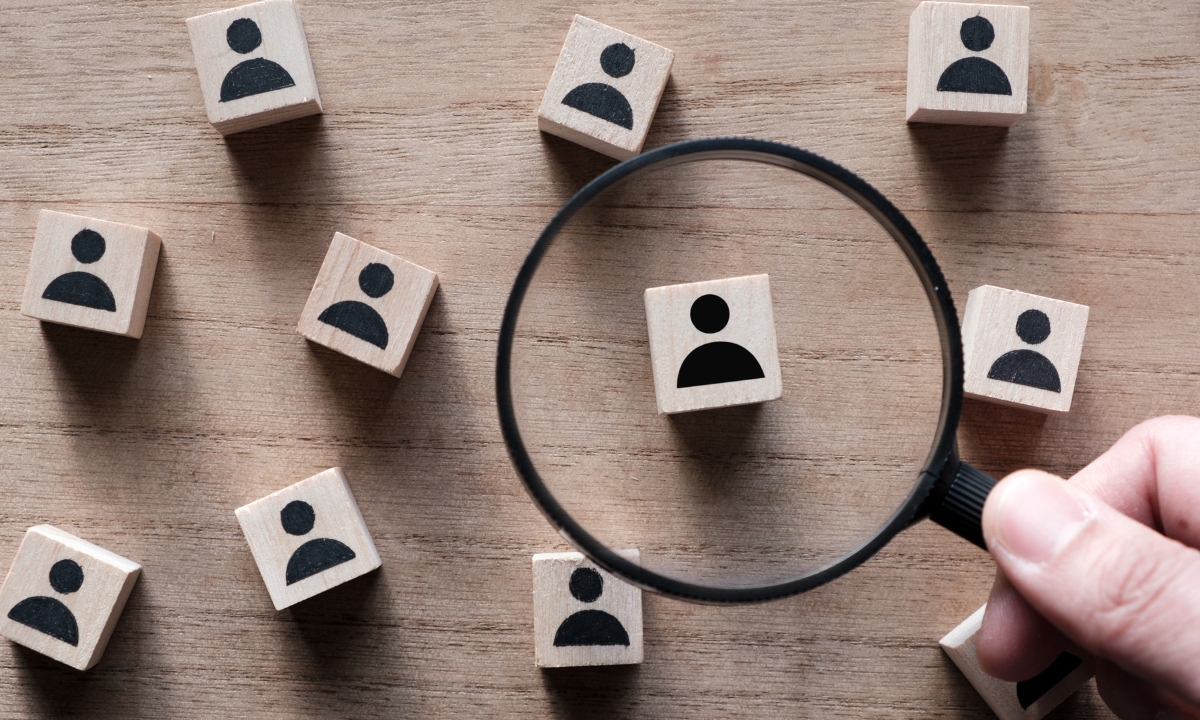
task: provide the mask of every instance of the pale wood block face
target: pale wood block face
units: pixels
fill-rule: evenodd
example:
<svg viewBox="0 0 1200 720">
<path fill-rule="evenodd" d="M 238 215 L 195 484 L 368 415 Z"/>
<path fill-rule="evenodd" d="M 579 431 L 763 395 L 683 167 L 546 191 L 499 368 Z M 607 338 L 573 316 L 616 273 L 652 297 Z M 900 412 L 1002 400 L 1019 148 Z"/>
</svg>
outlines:
<svg viewBox="0 0 1200 720">
<path fill-rule="evenodd" d="M 533 555 L 535 660 L 538 667 L 561 667 L 639 664 L 643 658 L 641 590 L 600 569 L 578 552 L 537 554 Z M 617 551 L 619 555 L 637 563 L 641 555 L 637 549 Z"/>
<path fill-rule="evenodd" d="M 781 398 L 782 386 L 768 274 L 647 289 L 644 295 L 651 357 L 659 413 L 674 413 L 762 402 Z"/>
<path fill-rule="evenodd" d="M 136 338 L 142 335 L 161 244 L 159 236 L 145 228 L 52 211 L 44 210 L 40 213 L 21 310 L 22 314 L 42 320 Z"/>
<path fill-rule="evenodd" d="M 293 119 L 321 113 L 322 107 L 299 10 L 294 0 L 266 0 L 239 7 L 190 18 L 187 23 L 208 117 L 212 125 L 222 134 L 226 135 Z"/>
<path fill-rule="evenodd" d="M 912 122 L 1005 126 L 1011 126 L 1027 113 L 1029 8 L 1021 6 L 986 5 L 923 1 L 910 17 L 907 93 L 907 121 Z"/>
<path fill-rule="evenodd" d="M 281 610 L 381 567 L 381 560 L 341 469 L 333 468 L 235 510 L 237 517 L 276 610 Z"/>
<path fill-rule="evenodd" d="M 0 609 L 4 614 L 0 622 L 0 635 L 79 670 L 87 670 L 99 661 L 141 570 L 138 564 L 49 525 L 40 525 L 27 531 L 0 592 Z"/>
<path fill-rule="evenodd" d="M 1001 720 L 1039 720 L 1073 694 L 1094 675 L 1094 664 L 1085 654 L 1064 652 L 1047 668 L 1033 678 L 1017 683 L 1001 681 L 986 674 L 980 666 L 977 657 L 978 635 L 986 608 L 986 604 L 939 641 L 941 646 Z"/>
<path fill-rule="evenodd" d="M 991 286 L 982 286 L 970 291 L 964 313 L 963 336 L 966 396 L 1046 412 L 1067 412 L 1070 408 L 1082 350 L 1089 311 L 1087 306 Z"/>
<path fill-rule="evenodd" d="M 640 152 L 670 73 L 674 51 L 576 14 L 538 113 L 538 125 L 540 129 L 620 160 L 628 159 Z"/>
<path fill-rule="evenodd" d="M 297 330 L 304 337 L 397 377 L 401 375 L 439 283 L 437 274 L 340 233 L 336 233 L 301 316 Z"/>
</svg>

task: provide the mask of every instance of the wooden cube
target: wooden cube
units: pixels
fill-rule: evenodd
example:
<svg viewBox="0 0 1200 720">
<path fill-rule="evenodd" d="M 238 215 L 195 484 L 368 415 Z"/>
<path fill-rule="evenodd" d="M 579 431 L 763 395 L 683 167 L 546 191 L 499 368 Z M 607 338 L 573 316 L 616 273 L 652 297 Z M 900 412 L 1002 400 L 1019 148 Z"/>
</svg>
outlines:
<svg viewBox="0 0 1200 720">
<path fill-rule="evenodd" d="M 647 289 L 644 294 L 651 356 L 658 409 L 659 413 L 674 413 L 762 402 L 781 398 L 782 386 L 768 274 Z"/>
<path fill-rule="evenodd" d="M 910 18 L 907 94 L 907 121 L 914 122 L 1001 126 L 1011 126 L 1026 114 L 1029 58 L 1029 8 L 1021 6 L 987 5 L 927 1 L 920 4 Z"/>
<path fill-rule="evenodd" d="M 397 377 L 402 373 L 439 283 L 437 274 L 340 233 L 336 233 L 301 316 L 297 330 L 304 337 Z"/>
<path fill-rule="evenodd" d="M 535 661 L 537 666 L 546 668 L 584 666 L 640 664 L 643 658 L 643 645 L 641 591 L 595 566 L 578 552 L 538 553 L 533 556 Z M 619 555 L 636 562 L 640 559 L 639 550 L 618 550 Z"/>
<path fill-rule="evenodd" d="M 322 107 L 299 9 L 293 0 L 265 0 L 251 4 L 190 18 L 187 23 L 208 118 L 217 131 L 225 135 L 321 113 Z"/>
<path fill-rule="evenodd" d="M 379 568 L 381 560 L 341 468 L 334 467 L 238 509 L 235 513 L 276 610 L 281 610 Z"/>
<path fill-rule="evenodd" d="M 963 319 L 963 338 L 966 396 L 1049 413 L 1066 412 L 1070 409 L 1090 309 L 1086 306 L 991 286 L 982 286 L 969 292 Z"/>
<path fill-rule="evenodd" d="M 27 531 L 0 592 L 0 634 L 15 642 L 79 670 L 88 670 L 100 660 L 141 570 L 139 564 L 49 525 L 39 525 Z"/>
<path fill-rule="evenodd" d="M 145 228 L 42 209 L 39 218 L 21 310 L 22 314 L 42 320 L 136 338 L 142 336 L 161 244 L 160 236 Z"/>
<path fill-rule="evenodd" d="M 538 128 L 619 160 L 629 159 L 641 151 L 671 70 L 673 51 L 587 18 L 576 15 L 569 31 L 538 113 Z"/>
<path fill-rule="evenodd" d="M 1094 664 L 1086 655 L 1064 652 L 1048 667 L 1033 678 L 1017 683 L 1002 681 L 987 675 L 980 666 L 977 657 L 978 636 L 986 608 L 986 604 L 940 640 L 941 647 L 968 679 L 988 705 L 1001 720 L 1039 720 L 1073 694 L 1094 675 Z"/>
</svg>

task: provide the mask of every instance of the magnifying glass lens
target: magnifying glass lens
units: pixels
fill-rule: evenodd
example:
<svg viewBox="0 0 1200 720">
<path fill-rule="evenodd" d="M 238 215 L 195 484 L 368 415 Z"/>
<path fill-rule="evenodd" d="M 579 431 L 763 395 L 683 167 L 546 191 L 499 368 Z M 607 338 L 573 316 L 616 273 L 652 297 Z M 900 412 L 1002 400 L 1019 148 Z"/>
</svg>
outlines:
<svg viewBox="0 0 1200 720">
<path fill-rule="evenodd" d="M 708 159 L 646 169 L 601 192 L 566 222 L 536 268 L 521 305 L 511 345 L 512 408 L 524 447 L 548 494 L 585 533 L 608 548 L 639 548 L 643 568 L 673 580 L 716 588 L 760 587 L 792 581 L 833 565 L 873 539 L 895 516 L 914 490 L 937 438 L 943 401 L 943 356 L 937 321 L 916 270 L 891 235 L 863 208 L 831 186 L 792 169 L 741 159 Z M 765 370 L 778 361 L 782 395 L 766 402 L 672 414 L 659 413 L 645 297 L 647 289 L 764 274 L 769 278 L 770 313 L 744 311 L 744 295 L 735 288 L 723 301 L 729 308 L 724 324 L 684 303 L 676 307 L 674 377 L 694 348 L 721 341 L 745 351 L 706 352 L 702 379 L 710 388 L 748 382 L 727 366 L 748 354 Z M 758 340 L 774 326 L 777 360 Z"/>
</svg>

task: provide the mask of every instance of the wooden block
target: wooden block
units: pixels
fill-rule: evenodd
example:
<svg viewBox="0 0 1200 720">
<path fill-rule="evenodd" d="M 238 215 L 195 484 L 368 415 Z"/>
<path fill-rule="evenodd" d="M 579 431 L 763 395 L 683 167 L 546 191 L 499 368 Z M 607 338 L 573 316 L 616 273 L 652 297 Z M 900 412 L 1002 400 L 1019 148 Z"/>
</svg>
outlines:
<svg viewBox="0 0 1200 720">
<path fill-rule="evenodd" d="M 963 319 L 963 336 L 966 396 L 1046 412 L 1067 412 L 1070 408 L 1090 309 L 1086 306 L 991 286 L 980 286 L 969 293 Z"/>
<path fill-rule="evenodd" d="M 600 569 L 578 552 L 539 553 L 533 556 L 535 661 L 538 668 L 639 664 L 643 661 L 643 644 L 641 590 Z M 640 554 L 637 549 L 617 551 L 623 557 L 638 563 Z"/>
<path fill-rule="evenodd" d="M 658 411 L 662 413 L 674 413 L 762 402 L 781 398 L 782 388 L 768 274 L 653 288 L 645 291 L 644 297 Z"/>
<path fill-rule="evenodd" d="M 1011 126 L 1026 114 L 1029 58 L 1029 8 L 1021 6 L 986 5 L 926 1 L 920 4 L 910 18 L 907 100 L 907 121 L 975 125 Z"/>
<path fill-rule="evenodd" d="M 0 634 L 17 643 L 80 670 L 88 670 L 100 660 L 133 587 L 141 572 L 139 564 L 49 525 L 39 525 L 27 531 L 0 592 L 0 608 L 6 613 L 0 621 Z"/>
<path fill-rule="evenodd" d="M 52 211 L 42 210 L 39 217 L 21 310 L 22 314 L 42 320 L 136 338 L 142 335 L 161 244 L 160 236 L 145 228 Z"/>
<path fill-rule="evenodd" d="M 640 153 L 669 76 L 674 55 L 673 51 L 582 16 L 576 15 L 569 31 L 538 113 L 538 128 L 619 160 L 627 159 Z"/>
<path fill-rule="evenodd" d="M 276 610 L 281 610 L 379 568 L 381 560 L 341 468 L 334 467 L 240 508 L 235 512 Z"/>
<path fill-rule="evenodd" d="M 402 373 L 439 283 L 437 274 L 340 233 L 336 233 L 301 316 L 297 330 L 304 337 L 397 377 Z"/>
<path fill-rule="evenodd" d="M 1001 720 L 1039 720 L 1073 694 L 1094 675 L 1094 664 L 1086 655 L 1063 652 L 1050 666 L 1033 678 L 1017 683 L 1001 681 L 986 674 L 979 665 L 977 658 L 978 635 L 986 608 L 986 604 L 940 640 L 940 645 L 976 689 L 988 705 Z"/>
<path fill-rule="evenodd" d="M 187 23 L 209 121 L 219 133 L 225 135 L 321 113 L 322 107 L 299 9 L 293 0 L 265 0 L 251 4 L 190 18 Z"/>
</svg>

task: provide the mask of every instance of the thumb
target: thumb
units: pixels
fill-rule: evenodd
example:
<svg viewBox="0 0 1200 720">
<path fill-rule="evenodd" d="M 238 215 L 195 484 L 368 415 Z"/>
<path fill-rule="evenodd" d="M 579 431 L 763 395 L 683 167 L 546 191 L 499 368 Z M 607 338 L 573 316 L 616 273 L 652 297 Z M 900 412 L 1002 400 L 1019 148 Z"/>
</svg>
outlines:
<svg viewBox="0 0 1200 720">
<path fill-rule="evenodd" d="M 1003 573 L 1029 603 L 1065 635 L 1094 654 L 1105 657 L 1132 674 L 1171 691 L 1193 703 L 1200 704 L 1200 551 L 1185 546 L 1119 513 L 1093 495 L 1047 473 L 1029 470 L 1012 474 L 995 487 L 984 507 L 983 527 L 987 545 Z"/>
</svg>

